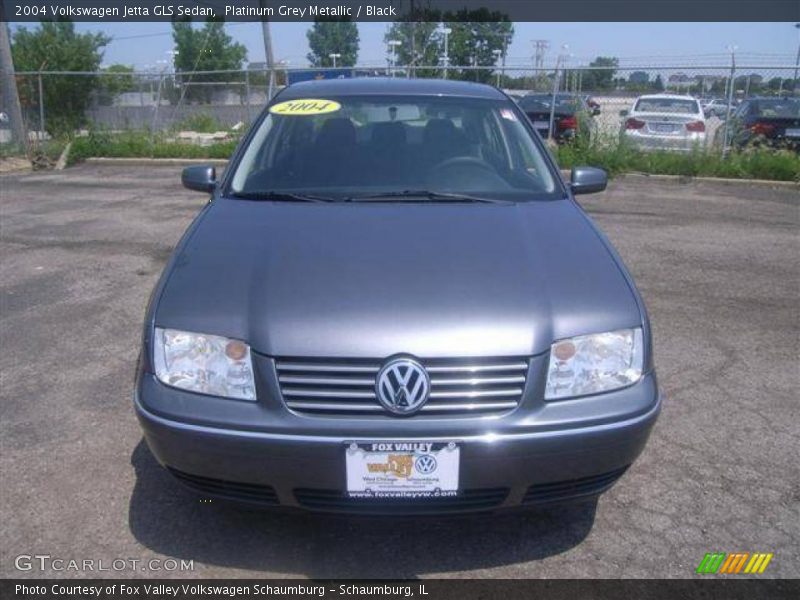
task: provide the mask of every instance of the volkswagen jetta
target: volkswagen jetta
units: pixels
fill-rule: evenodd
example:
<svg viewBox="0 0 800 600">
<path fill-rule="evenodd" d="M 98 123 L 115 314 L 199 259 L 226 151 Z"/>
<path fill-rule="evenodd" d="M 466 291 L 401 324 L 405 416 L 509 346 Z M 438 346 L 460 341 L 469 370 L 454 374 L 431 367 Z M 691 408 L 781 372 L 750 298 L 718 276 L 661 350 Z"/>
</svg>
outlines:
<svg viewBox="0 0 800 600">
<path fill-rule="evenodd" d="M 604 190 L 606 173 L 589 167 L 575 168 L 567 184 L 519 106 L 493 87 L 452 81 L 359 79 L 301 83 L 282 90 L 252 126 L 219 179 L 213 167 L 189 167 L 183 171 L 183 185 L 211 196 L 174 250 L 147 309 L 134 404 L 151 451 L 176 478 L 202 494 L 264 505 L 335 511 L 403 513 L 478 511 L 591 498 L 610 488 L 641 452 L 660 409 L 648 319 L 637 289 L 617 254 L 576 202 L 573 195 Z"/>
</svg>

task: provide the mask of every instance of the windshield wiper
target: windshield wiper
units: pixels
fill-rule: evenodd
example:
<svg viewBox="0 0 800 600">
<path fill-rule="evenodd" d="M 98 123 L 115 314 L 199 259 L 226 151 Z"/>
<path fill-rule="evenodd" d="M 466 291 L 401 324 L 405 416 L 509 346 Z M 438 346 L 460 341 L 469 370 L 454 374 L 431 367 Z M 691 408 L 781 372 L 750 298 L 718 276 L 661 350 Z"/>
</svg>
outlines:
<svg viewBox="0 0 800 600">
<path fill-rule="evenodd" d="M 278 201 L 301 202 L 314 202 L 318 203 L 331 202 L 335 202 L 338 200 L 332 197 L 301 193 L 274 191 L 242 191 L 240 192 L 233 192 L 231 195 L 236 198 L 255 200 Z"/>
<path fill-rule="evenodd" d="M 487 198 L 458 193 L 443 192 L 439 192 L 431 190 L 402 190 L 404 191 L 382 192 L 372 193 L 347 197 L 344 201 L 353 202 L 374 202 L 400 200 L 405 201 L 412 201 L 415 199 L 420 199 L 439 202 L 468 202 L 498 204 L 513 204 L 509 201 Z"/>
</svg>

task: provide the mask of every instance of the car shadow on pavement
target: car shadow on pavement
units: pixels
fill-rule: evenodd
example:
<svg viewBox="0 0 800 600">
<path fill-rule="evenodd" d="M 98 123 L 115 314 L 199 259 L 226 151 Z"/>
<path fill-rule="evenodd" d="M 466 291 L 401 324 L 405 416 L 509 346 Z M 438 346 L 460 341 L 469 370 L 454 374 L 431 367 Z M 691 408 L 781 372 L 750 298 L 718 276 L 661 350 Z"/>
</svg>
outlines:
<svg viewBox="0 0 800 600">
<path fill-rule="evenodd" d="M 488 515 L 413 518 L 329 516 L 281 511 L 256 510 L 222 502 L 201 502 L 201 498 L 178 484 L 155 460 L 143 439 L 132 452 L 131 461 L 137 475 L 129 509 L 129 526 L 137 541 L 154 552 L 178 559 L 193 560 L 197 571 L 199 565 L 259 571 L 264 575 L 306 576 L 314 578 L 412 578 L 423 575 L 494 568 L 524 563 L 564 552 L 580 543 L 590 533 L 595 517 L 596 501 L 531 512 L 511 512 Z"/>
</svg>

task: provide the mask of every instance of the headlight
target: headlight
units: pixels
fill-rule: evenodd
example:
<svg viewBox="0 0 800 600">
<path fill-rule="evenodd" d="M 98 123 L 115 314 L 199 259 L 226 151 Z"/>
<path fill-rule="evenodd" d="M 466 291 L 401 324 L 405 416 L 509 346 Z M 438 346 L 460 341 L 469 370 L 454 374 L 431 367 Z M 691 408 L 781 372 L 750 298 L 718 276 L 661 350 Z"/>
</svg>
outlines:
<svg viewBox="0 0 800 600">
<path fill-rule="evenodd" d="M 177 330 L 156 328 L 154 348 L 154 365 L 157 378 L 165 384 L 179 388 L 210 395 L 247 400 L 256 400 L 250 348 L 243 342 L 218 336 L 192 333 Z"/>
<path fill-rule="evenodd" d="M 568 338 L 552 344 L 545 393 L 545 400 L 552 400 L 600 393 L 627 386 L 639 380 L 643 370 L 643 344 L 642 329 L 636 328 L 605 333 Z"/>
</svg>

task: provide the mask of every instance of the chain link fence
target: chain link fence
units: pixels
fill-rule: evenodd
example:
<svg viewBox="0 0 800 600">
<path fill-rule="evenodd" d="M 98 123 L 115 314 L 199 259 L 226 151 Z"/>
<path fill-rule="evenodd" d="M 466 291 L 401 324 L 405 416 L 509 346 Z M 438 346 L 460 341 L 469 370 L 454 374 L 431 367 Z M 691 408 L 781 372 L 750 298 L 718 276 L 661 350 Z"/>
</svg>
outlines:
<svg viewBox="0 0 800 600">
<path fill-rule="evenodd" d="M 360 77 L 431 77 L 483 82 L 500 88 L 516 99 L 532 94 L 570 94 L 592 102 L 588 129 L 591 138 L 601 143 L 616 144 L 625 121 L 623 114 L 639 95 L 660 93 L 687 94 L 699 99 L 706 115 L 706 145 L 726 151 L 728 143 L 725 122 L 743 99 L 758 96 L 800 96 L 798 65 L 717 63 L 712 65 L 645 65 L 606 67 L 571 65 L 568 58 L 560 57 L 553 66 L 537 68 L 518 66 L 496 67 L 465 66 L 361 67 L 330 69 L 250 69 L 237 71 L 159 72 L 23 72 L 16 75 L 28 133 L 33 141 L 95 130 L 110 132 L 138 131 L 154 137 L 203 145 L 237 137 L 247 127 L 273 95 L 284 86 L 300 80 Z M 548 131 L 554 131 L 551 117 Z"/>
</svg>

